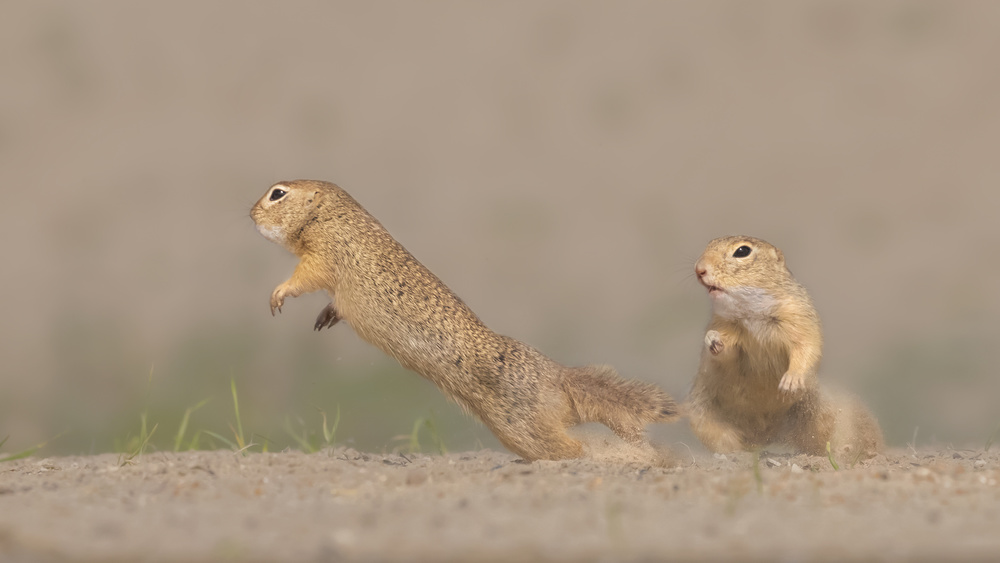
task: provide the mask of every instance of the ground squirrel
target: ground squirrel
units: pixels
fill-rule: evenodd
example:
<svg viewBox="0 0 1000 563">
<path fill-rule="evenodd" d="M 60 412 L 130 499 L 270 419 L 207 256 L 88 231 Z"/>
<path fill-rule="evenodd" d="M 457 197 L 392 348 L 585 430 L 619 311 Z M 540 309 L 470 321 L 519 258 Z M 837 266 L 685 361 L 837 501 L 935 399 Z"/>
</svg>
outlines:
<svg viewBox="0 0 1000 563">
<path fill-rule="evenodd" d="M 250 214 L 259 232 L 301 258 L 291 278 L 274 289 L 270 302 L 272 313 L 280 310 L 285 298 L 325 289 L 333 301 L 319 313 L 314 328 L 318 330 L 344 320 L 363 338 L 437 385 L 444 393 L 481 420 L 506 447 L 526 460 L 575 458 L 583 454 L 582 444 L 567 434 L 567 428 L 585 422 L 600 422 L 630 443 L 645 444 L 645 424 L 677 419 L 677 406 L 670 396 L 652 384 L 622 378 L 607 366 L 564 367 L 527 345 L 489 330 L 469 307 L 390 235 L 384 227 L 346 192 L 333 183 L 308 180 L 275 183 L 253 207 Z"/>
<path fill-rule="evenodd" d="M 741 235 L 712 240 L 694 267 L 696 275 L 712 297 L 713 315 L 705 337 L 701 361 L 687 404 L 692 429 L 701 442 L 716 453 L 758 449 L 771 444 L 783 444 L 805 453 L 825 456 L 828 441 L 835 452 L 851 451 L 856 456 L 872 456 L 882 448 L 882 435 L 874 416 L 853 396 L 831 393 L 819 387 L 817 376 L 822 350 L 822 337 L 818 314 L 804 287 L 795 280 L 787 268 L 781 250 L 762 240 Z"/>
</svg>

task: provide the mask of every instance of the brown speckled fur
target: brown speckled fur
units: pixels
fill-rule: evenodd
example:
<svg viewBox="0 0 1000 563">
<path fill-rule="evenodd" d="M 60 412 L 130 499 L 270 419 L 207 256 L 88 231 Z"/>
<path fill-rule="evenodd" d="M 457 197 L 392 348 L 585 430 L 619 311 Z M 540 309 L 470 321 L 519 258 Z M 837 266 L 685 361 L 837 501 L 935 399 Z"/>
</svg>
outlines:
<svg viewBox="0 0 1000 563">
<path fill-rule="evenodd" d="M 457 296 L 392 237 L 375 218 L 338 186 L 322 181 L 299 180 L 274 184 L 250 212 L 261 233 L 301 258 L 291 278 L 276 288 L 271 299 L 272 312 L 280 309 L 285 298 L 325 289 L 334 301 L 319 313 L 316 330 L 344 320 L 363 338 L 398 360 L 401 364 L 434 382 L 443 392 L 479 418 L 507 448 L 528 460 L 573 458 L 583 455 L 582 443 L 568 435 L 566 428 L 584 422 L 602 422 L 631 444 L 645 442 L 644 427 L 647 423 L 673 421 L 677 416 L 677 406 L 670 396 L 651 384 L 622 379 L 611 367 L 565 367 L 517 340 L 491 332 Z"/>
<path fill-rule="evenodd" d="M 796 281 L 786 267 L 781 251 L 766 242 L 752 237 L 740 236 L 712 240 L 695 266 L 697 276 L 713 297 L 713 314 L 703 348 L 701 363 L 686 405 L 693 432 L 711 451 L 722 452 L 758 449 L 771 444 L 784 444 L 806 454 L 825 455 L 828 441 L 835 452 L 849 451 L 858 456 L 872 456 L 882 449 L 882 434 L 876 420 L 860 401 L 851 395 L 831 393 L 819 387 L 817 376 L 822 350 L 822 334 L 818 315 L 804 287 Z M 735 256 L 742 246 L 750 249 L 746 256 Z"/>
</svg>

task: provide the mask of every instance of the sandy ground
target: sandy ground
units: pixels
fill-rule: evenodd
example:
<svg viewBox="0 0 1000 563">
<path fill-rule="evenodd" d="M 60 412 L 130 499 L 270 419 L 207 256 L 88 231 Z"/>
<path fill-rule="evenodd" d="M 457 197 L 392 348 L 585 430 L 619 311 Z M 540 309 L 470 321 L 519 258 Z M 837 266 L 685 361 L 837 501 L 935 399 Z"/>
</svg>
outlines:
<svg viewBox="0 0 1000 563">
<path fill-rule="evenodd" d="M 0 561 L 140 561 L 297 560 L 515 561 L 730 560 L 790 561 L 809 560 L 996 560 L 1000 555 L 1000 452 L 968 449 L 889 450 L 885 455 L 835 471 L 825 458 L 764 453 L 759 464 L 758 482 L 750 454 L 733 457 L 686 455 L 665 467 L 611 459 L 523 463 L 512 455 L 487 450 L 443 455 L 362 453 L 346 447 L 313 454 L 295 452 L 239 454 L 227 451 L 145 454 L 133 464 L 122 465 L 118 455 L 29 459 L 0 464 Z"/>
</svg>

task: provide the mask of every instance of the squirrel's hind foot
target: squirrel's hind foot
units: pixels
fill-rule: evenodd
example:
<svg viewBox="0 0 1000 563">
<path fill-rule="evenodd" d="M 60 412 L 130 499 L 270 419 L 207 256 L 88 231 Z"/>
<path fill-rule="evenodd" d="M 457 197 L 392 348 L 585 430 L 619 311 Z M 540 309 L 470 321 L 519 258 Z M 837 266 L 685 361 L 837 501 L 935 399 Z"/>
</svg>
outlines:
<svg viewBox="0 0 1000 563">
<path fill-rule="evenodd" d="M 317 317 L 314 326 L 314 330 L 319 331 L 325 328 L 330 328 L 337 324 L 341 319 L 335 308 L 334 303 L 332 302 L 325 307 L 321 311 Z"/>
</svg>

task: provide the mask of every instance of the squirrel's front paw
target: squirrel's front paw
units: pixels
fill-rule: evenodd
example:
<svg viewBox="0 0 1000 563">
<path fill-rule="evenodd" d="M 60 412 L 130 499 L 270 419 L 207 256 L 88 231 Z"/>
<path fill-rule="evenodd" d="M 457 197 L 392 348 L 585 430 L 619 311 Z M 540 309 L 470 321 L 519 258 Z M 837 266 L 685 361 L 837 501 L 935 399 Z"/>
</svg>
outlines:
<svg viewBox="0 0 1000 563">
<path fill-rule="evenodd" d="M 321 311 L 317 318 L 314 326 L 314 330 L 318 331 L 325 327 L 332 327 L 341 320 L 332 302 L 331 302 Z"/>
<path fill-rule="evenodd" d="M 790 393 L 805 389 L 806 385 L 806 375 L 799 373 L 794 373 L 789 371 L 785 373 L 779 383 L 779 390 Z"/>
<path fill-rule="evenodd" d="M 711 330 L 706 333 L 705 340 L 705 344 L 712 355 L 717 355 L 725 349 L 725 345 L 719 332 L 714 330 Z"/>
<path fill-rule="evenodd" d="M 270 299 L 270 308 L 273 317 L 275 315 L 275 311 L 280 312 L 286 295 L 288 293 L 284 283 L 277 287 L 273 292 Z"/>
</svg>

